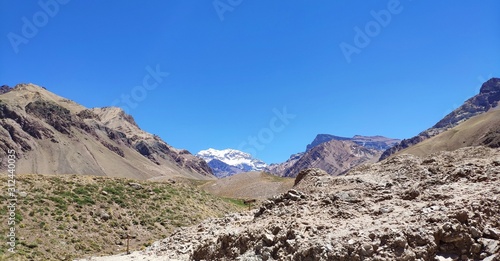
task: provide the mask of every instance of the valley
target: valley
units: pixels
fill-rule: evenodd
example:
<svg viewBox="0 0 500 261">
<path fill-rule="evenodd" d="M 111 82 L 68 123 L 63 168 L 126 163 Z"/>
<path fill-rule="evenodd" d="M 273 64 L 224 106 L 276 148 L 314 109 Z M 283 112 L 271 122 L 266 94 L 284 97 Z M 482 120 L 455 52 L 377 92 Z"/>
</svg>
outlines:
<svg viewBox="0 0 500 261">
<path fill-rule="evenodd" d="M 500 175 L 500 109 L 500 78 L 492 78 L 483 84 L 478 94 L 418 136 L 402 141 L 381 136 L 354 136 L 350 138 L 327 134 L 318 134 L 304 151 L 293 154 L 287 162 L 268 164 L 247 153 L 232 149 L 209 149 L 193 154 L 186 150 L 172 147 L 160 137 L 142 130 L 132 117 L 117 107 L 87 108 L 32 84 L 20 84 L 13 88 L 0 88 L 0 156 L 5 159 L 11 150 L 18 152 L 15 196 L 18 200 L 15 216 L 17 227 L 17 253 L 0 252 L 0 260 L 167 260 L 481 260 L 498 260 L 500 249 L 500 201 L 498 187 Z M 0 189 L 7 191 L 7 177 L 2 175 Z M 4 221 L 0 227 L 3 236 L 10 230 Z M 130 243 L 131 254 L 125 253 L 127 238 Z M 0 168 L 5 172 L 7 167 L 3 163 Z M 3 208 L 0 213 L 5 216 L 7 209 Z"/>
</svg>

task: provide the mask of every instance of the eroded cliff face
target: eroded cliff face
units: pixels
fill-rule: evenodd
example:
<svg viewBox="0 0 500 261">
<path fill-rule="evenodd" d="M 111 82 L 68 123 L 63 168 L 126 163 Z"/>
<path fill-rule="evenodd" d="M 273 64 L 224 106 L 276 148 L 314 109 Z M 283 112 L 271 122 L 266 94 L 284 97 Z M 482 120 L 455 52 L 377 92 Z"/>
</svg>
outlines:
<svg viewBox="0 0 500 261">
<path fill-rule="evenodd" d="M 14 149 L 20 158 L 17 172 L 24 173 L 57 174 L 85 174 L 145 179 L 161 176 L 183 176 L 191 178 L 214 178 L 211 171 L 206 162 L 192 155 L 187 151 L 173 148 L 157 136 L 145 132 L 139 128 L 132 117 L 118 108 L 100 108 L 88 109 L 74 102 L 58 96 L 38 86 L 30 84 L 21 84 L 0 95 L 0 154 L 5 154 L 8 149 Z"/>
</svg>

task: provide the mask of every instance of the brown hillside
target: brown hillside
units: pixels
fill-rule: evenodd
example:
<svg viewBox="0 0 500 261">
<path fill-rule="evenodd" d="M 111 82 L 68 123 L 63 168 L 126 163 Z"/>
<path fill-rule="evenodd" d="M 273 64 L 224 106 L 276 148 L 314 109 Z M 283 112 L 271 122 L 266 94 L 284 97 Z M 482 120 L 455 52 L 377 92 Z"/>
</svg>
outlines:
<svg viewBox="0 0 500 261">
<path fill-rule="evenodd" d="M 15 149 L 18 157 L 17 168 L 18 173 L 43 174 L 76 174 L 144 179 L 160 176 L 172 177 L 177 176 L 199 179 L 210 179 L 214 177 L 207 163 L 184 150 L 175 149 L 156 136 L 141 130 L 130 115 L 125 114 L 121 109 L 112 107 L 88 109 L 74 102 L 56 95 L 41 87 L 31 84 L 20 84 L 10 91 L 0 95 L 0 157 L 4 157 L 10 149 Z"/>
<path fill-rule="evenodd" d="M 293 179 L 277 177 L 263 172 L 249 172 L 247 173 L 241 173 L 228 177 L 208 182 L 201 187 L 204 190 L 215 195 L 225 197 L 247 199 L 265 199 L 285 192 L 293 186 Z"/>
<path fill-rule="evenodd" d="M 400 152 L 397 154 L 406 154 L 404 153 L 420 156 L 424 156 L 441 151 L 451 151 L 465 147 L 483 145 L 495 148 L 500 147 L 500 109 L 496 109 L 474 117 L 462 123 L 457 126 L 442 133 L 436 136 L 426 140 Z"/>
</svg>

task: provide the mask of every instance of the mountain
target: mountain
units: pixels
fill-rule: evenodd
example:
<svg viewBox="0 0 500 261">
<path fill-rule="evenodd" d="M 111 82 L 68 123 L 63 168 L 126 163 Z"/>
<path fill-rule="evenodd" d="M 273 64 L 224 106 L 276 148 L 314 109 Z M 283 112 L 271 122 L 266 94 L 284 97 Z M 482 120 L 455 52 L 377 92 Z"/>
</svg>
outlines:
<svg viewBox="0 0 500 261">
<path fill-rule="evenodd" d="M 145 179 L 157 177 L 171 177 L 178 176 L 199 179 L 215 179 L 207 163 L 184 150 L 173 148 L 157 136 L 141 130 L 132 117 L 119 108 L 110 107 L 89 109 L 72 101 L 56 95 L 41 87 L 31 84 L 19 84 L 9 91 L 0 95 L 0 157 L 4 159 L 10 149 L 16 150 L 18 158 L 17 173 L 46 174 L 76 174 Z"/>
<path fill-rule="evenodd" d="M 305 153 L 303 151 L 302 153 L 298 153 L 291 155 L 289 159 L 285 162 L 281 163 L 274 163 L 269 165 L 265 170 L 265 171 L 273 174 L 279 176 L 284 176 L 284 173 L 294 165 Z"/>
<path fill-rule="evenodd" d="M 229 176 L 240 173 L 254 171 L 260 171 L 266 168 L 267 164 L 260 160 L 253 158 L 250 154 L 240 151 L 232 149 L 218 150 L 210 148 L 211 149 L 200 151 L 195 155 L 205 160 L 212 169 L 216 177 L 220 177 L 218 178 Z"/>
<path fill-rule="evenodd" d="M 213 160 L 208 161 L 208 165 L 212 170 L 215 176 L 219 178 L 231 176 L 239 173 L 243 173 L 245 171 L 238 167 L 227 164 L 224 162 L 220 160 L 216 159 L 211 159 Z"/>
<path fill-rule="evenodd" d="M 307 151 L 320 144 L 331 140 L 344 141 L 351 141 L 357 144 L 365 147 L 371 149 L 380 150 L 384 151 L 400 142 L 400 140 L 396 139 L 388 138 L 381 136 L 366 136 L 356 135 L 351 138 L 343 137 L 327 134 L 318 134 L 311 144 L 307 145 L 306 150 Z"/>
<path fill-rule="evenodd" d="M 352 168 L 361 164 L 369 162 L 375 162 L 380 157 L 381 152 L 374 149 L 370 149 L 362 146 L 352 141 L 340 141 L 334 139 L 320 144 L 307 151 L 289 167 L 282 172 L 282 176 L 287 177 L 296 177 L 301 170 L 309 168 L 319 168 L 334 176 L 339 175 Z"/>
<path fill-rule="evenodd" d="M 381 156 L 380 161 L 398 152 L 439 134 L 475 116 L 483 113 L 497 106 L 500 99 L 500 78 L 492 78 L 482 84 L 479 94 L 465 101 L 464 104 L 446 116 L 432 127 L 409 139 L 405 139 L 395 146 L 386 150 Z"/>
<path fill-rule="evenodd" d="M 500 148 L 500 106 L 485 113 L 475 116 L 464 122 L 452 128 L 403 150 L 396 154 L 410 154 L 420 156 L 424 156 L 443 151 L 453 151 L 464 147 L 475 146 L 485 146 L 493 148 Z"/>
<path fill-rule="evenodd" d="M 319 168 L 327 172 L 332 175 L 338 175 L 355 166 L 368 162 L 372 162 L 381 155 L 382 151 L 398 143 L 401 140 L 377 136 L 365 136 L 357 135 L 351 138 L 344 137 L 327 134 L 318 134 L 312 142 L 306 148 L 306 152 L 292 155 L 286 162 L 278 164 L 272 164 L 265 169 L 268 172 L 278 176 L 289 177 L 295 177 L 302 169 L 309 168 Z"/>
</svg>

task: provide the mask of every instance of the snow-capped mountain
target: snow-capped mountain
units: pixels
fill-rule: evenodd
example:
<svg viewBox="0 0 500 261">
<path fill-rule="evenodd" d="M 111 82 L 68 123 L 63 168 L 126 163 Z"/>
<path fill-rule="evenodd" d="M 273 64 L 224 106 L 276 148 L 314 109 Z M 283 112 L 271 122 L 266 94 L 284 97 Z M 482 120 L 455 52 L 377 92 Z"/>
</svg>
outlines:
<svg viewBox="0 0 500 261">
<path fill-rule="evenodd" d="M 195 155 L 205 160 L 212 169 L 215 175 L 220 178 L 244 172 L 255 171 L 260 171 L 266 168 L 267 164 L 260 160 L 253 158 L 250 154 L 240 151 L 232 149 L 218 150 L 210 148 L 210 149 L 200 151 Z"/>
</svg>

